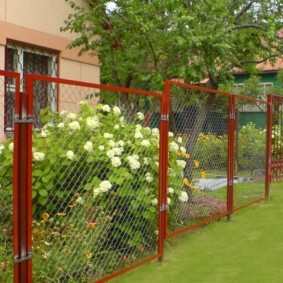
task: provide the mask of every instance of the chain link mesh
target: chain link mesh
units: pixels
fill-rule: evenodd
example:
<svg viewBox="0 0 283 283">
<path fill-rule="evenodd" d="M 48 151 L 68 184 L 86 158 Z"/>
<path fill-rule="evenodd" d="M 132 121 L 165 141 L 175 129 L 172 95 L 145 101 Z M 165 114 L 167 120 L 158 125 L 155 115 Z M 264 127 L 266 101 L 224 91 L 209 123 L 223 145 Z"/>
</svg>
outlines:
<svg viewBox="0 0 283 283">
<path fill-rule="evenodd" d="M 159 133 L 156 111 L 159 111 L 159 100 L 154 98 L 132 97 L 116 92 L 106 92 L 98 89 L 62 84 L 58 84 L 59 109 L 57 113 L 47 108 L 41 112 L 42 130 L 34 131 L 33 154 L 33 275 L 35 282 L 89 282 L 103 277 L 157 253 L 158 217 L 157 201 L 158 189 L 158 155 Z M 131 98 L 131 106 L 126 108 L 124 101 Z M 35 93 L 41 84 L 33 84 Z M 108 100 L 110 104 L 102 104 L 104 97 Z M 97 94 L 102 98 L 98 103 Z"/>
<path fill-rule="evenodd" d="M 272 173 L 271 180 L 274 181 L 282 181 L 283 179 L 283 151 L 282 147 L 283 141 L 283 131 L 282 127 L 283 123 L 283 111 L 282 100 L 275 97 L 272 106 L 272 154 L 271 158 L 272 168 Z"/>
<path fill-rule="evenodd" d="M 265 175 L 266 153 L 266 103 L 262 102 L 249 101 L 244 99 L 237 98 L 236 105 L 236 122 L 234 155 L 235 157 L 234 176 L 235 174 L 234 183 L 234 207 L 237 208 L 248 204 L 264 197 L 265 187 Z"/>
<path fill-rule="evenodd" d="M 228 105 L 228 97 L 194 90 L 181 88 L 176 86 L 171 86 L 170 99 L 171 110 L 170 117 L 170 131 L 181 140 L 183 145 L 179 150 L 180 159 L 184 160 L 184 168 L 181 175 L 177 177 L 179 182 L 174 184 L 169 167 L 169 194 L 172 187 L 180 186 L 182 191 L 179 198 L 180 201 L 174 210 L 169 210 L 169 219 L 174 218 L 174 222 L 170 221 L 169 226 L 169 233 L 200 222 L 204 220 L 218 215 L 226 211 L 226 201 L 227 195 L 226 191 L 227 179 L 227 140 L 228 127 L 227 123 Z M 187 196 L 183 200 L 182 195 Z M 169 149 L 172 142 L 170 140 Z"/>
<path fill-rule="evenodd" d="M 0 75 L 0 216 L 1 214 L 0 221 L 0 282 L 13 282 L 13 212 L 12 203 L 13 205 L 12 196 L 12 170 L 11 166 L 13 162 L 13 142 L 7 142 L 5 127 L 5 123 L 6 119 L 9 114 L 7 107 L 9 99 L 14 102 L 15 90 L 15 79 L 11 77 Z M 11 111 L 13 114 L 14 104 L 13 102 Z"/>
</svg>

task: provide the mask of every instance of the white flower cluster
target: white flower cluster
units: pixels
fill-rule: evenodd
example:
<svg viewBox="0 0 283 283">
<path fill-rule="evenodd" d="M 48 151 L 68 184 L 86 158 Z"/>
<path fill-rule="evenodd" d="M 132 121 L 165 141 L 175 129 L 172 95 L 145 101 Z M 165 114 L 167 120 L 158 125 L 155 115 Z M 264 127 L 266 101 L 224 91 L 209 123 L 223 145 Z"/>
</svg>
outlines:
<svg viewBox="0 0 283 283">
<path fill-rule="evenodd" d="M 88 101 L 84 100 L 81 101 L 80 100 L 78 104 L 81 105 L 88 105 Z"/>
<path fill-rule="evenodd" d="M 136 131 L 135 133 L 135 137 L 134 135 L 135 139 L 142 139 L 143 137 L 142 133 L 140 131 Z"/>
<path fill-rule="evenodd" d="M 67 159 L 72 160 L 74 159 L 75 155 L 73 151 L 72 150 L 68 150 L 70 151 L 67 151 L 66 155 Z"/>
<path fill-rule="evenodd" d="M 174 137 L 174 133 L 172 132 L 168 132 L 168 136 L 170 137 Z"/>
<path fill-rule="evenodd" d="M 109 140 L 108 145 L 111 147 L 115 147 L 116 143 L 112 140 Z"/>
<path fill-rule="evenodd" d="M 69 128 L 73 131 L 80 130 L 80 125 L 78 121 L 72 121 L 74 122 L 70 122 L 68 126 L 69 126 Z"/>
<path fill-rule="evenodd" d="M 65 116 L 69 113 L 67 111 L 63 110 L 60 112 L 60 116 Z"/>
<path fill-rule="evenodd" d="M 178 198 L 180 202 L 187 202 L 188 200 L 188 196 L 187 192 L 183 191 L 181 191 L 180 196 Z"/>
<path fill-rule="evenodd" d="M 93 189 L 93 196 L 95 197 L 102 193 L 107 192 L 112 188 L 112 184 L 107 180 L 103 181 L 100 183 L 98 188 Z"/>
<path fill-rule="evenodd" d="M 149 171 L 147 174 L 146 172 L 145 178 L 148 183 L 151 183 L 153 181 L 153 177 L 151 173 Z"/>
<path fill-rule="evenodd" d="M 175 193 L 174 192 L 174 189 L 171 187 L 168 188 L 168 193 L 171 194 Z"/>
<path fill-rule="evenodd" d="M 99 127 L 100 123 L 98 117 L 96 116 L 92 117 L 88 117 L 86 120 L 86 124 L 87 126 L 90 130 L 94 130 Z"/>
<path fill-rule="evenodd" d="M 145 165 L 149 165 L 151 161 L 151 158 L 147 157 L 144 157 L 143 162 Z"/>
<path fill-rule="evenodd" d="M 15 151 L 14 150 L 14 143 L 12 143 L 14 142 L 10 143 L 8 147 L 11 152 Z"/>
<path fill-rule="evenodd" d="M 153 206 L 154 205 L 157 205 L 158 203 L 158 199 L 157 198 L 153 198 L 151 202 Z"/>
<path fill-rule="evenodd" d="M 64 128 L 65 124 L 62 122 L 58 124 L 57 127 L 59 129 L 60 129 Z"/>
<path fill-rule="evenodd" d="M 116 156 L 117 154 L 118 156 L 122 155 L 122 154 L 124 150 L 124 148 L 122 147 L 113 147 L 112 151 L 113 150 Z"/>
<path fill-rule="evenodd" d="M 104 132 L 104 136 L 103 134 L 104 138 L 111 139 L 113 138 L 113 134 L 105 133 Z"/>
<path fill-rule="evenodd" d="M 106 104 L 102 106 L 102 111 L 109 113 L 111 110 L 110 106 Z"/>
<path fill-rule="evenodd" d="M 185 154 L 186 152 L 186 148 L 185 148 L 181 146 L 180 149 L 181 152 Z"/>
<path fill-rule="evenodd" d="M 121 111 L 119 107 L 115 106 L 113 108 L 113 112 L 115 116 L 117 116 L 121 115 Z"/>
<path fill-rule="evenodd" d="M 158 137 L 159 137 L 159 129 L 157 128 L 153 128 L 152 131 L 152 135 Z"/>
<path fill-rule="evenodd" d="M 136 115 L 138 119 L 142 121 L 143 119 L 144 121 L 144 114 L 140 112 L 139 111 Z"/>
<path fill-rule="evenodd" d="M 171 142 L 169 145 L 169 151 L 174 152 L 175 150 L 175 152 L 179 150 L 179 145 L 175 142 Z"/>
<path fill-rule="evenodd" d="M 106 154 L 109 158 L 113 158 L 115 155 L 115 153 L 113 149 L 109 150 L 106 152 Z"/>
<path fill-rule="evenodd" d="M 186 162 L 183 160 L 178 160 L 176 161 L 178 166 L 184 169 L 186 166 Z"/>
<path fill-rule="evenodd" d="M 121 159 L 118 157 L 113 157 L 112 159 L 111 157 L 111 162 L 113 167 L 117 167 L 121 166 L 122 162 L 121 164 Z"/>
<path fill-rule="evenodd" d="M 44 153 L 35 151 L 34 153 L 33 151 L 33 159 L 36 161 L 43 161 L 45 158 L 45 154 Z"/>
<path fill-rule="evenodd" d="M 87 141 L 84 145 L 84 149 L 88 152 L 92 152 L 93 150 L 93 143 L 91 141 Z"/>
<path fill-rule="evenodd" d="M 42 129 L 41 133 L 41 137 L 44 138 L 48 136 L 49 135 L 49 131 L 47 130 Z"/>
<path fill-rule="evenodd" d="M 68 113 L 66 117 L 71 120 L 75 120 L 77 117 L 78 116 L 74 113 L 69 113 L 69 115 Z"/>
<path fill-rule="evenodd" d="M 3 146 L 5 145 L 0 145 L 0 153 L 1 155 L 5 147 Z"/>
<path fill-rule="evenodd" d="M 151 144 L 150 141 L 146 140 L 142 140 L 141 145 L 147 148 L 148 146 L 149 148 Z"/>
<path fill-rule="evenodd" d="M 182 137 L 178 137 L 177 139 L 178 143 L 182 143 L 183 142 Z"/>
<path fill-rule="evenodd" d="M 134 155 L 130 156 L 127 157 L 127 158 L 129 165 L 131 169 L 135 170 L 140 168 L 140 164 L 138 160 L 139 158 L 138 156 Z"/>
<path fill-rule="evenodd" d="M 101 145 L 97 148 L 101 151 L 102 151 L 106 148 L 102 145 Z"/>
<path fill-rule="evenodd" d="M 116 144 L 118 146 L 119 146 L 123 147 L 125 144 L 123 140 L 119 140 Z"/>
</svg>

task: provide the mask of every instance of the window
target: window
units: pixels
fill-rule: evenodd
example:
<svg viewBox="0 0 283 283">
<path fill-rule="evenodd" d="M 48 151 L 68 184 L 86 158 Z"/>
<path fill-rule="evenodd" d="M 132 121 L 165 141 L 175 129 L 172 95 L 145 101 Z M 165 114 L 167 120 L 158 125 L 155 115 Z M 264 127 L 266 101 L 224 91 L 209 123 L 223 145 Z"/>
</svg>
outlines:
<svg viewBox="0 0 283 283">
<path fill-rule="evenodd" d="M 42 49 L 26 47 L 23 45 L 9 43 L 6 48 L 6 57 L 5 66 L 6 70 L 12 71 L 20 73 L 21 81 L 20 91 L 25 92 L 25 87 L 24 74 L 29 73 L 45 75 L 55 77 L 57 77 L 57 54 L 54 52 L 46 51 Z M 37 130 L 41 128 L 41 123 L 39 115 L 40 109 L 49 107 L 53 110 L 57 110 L 57 92 L 56 85 L 40 81 L 36 81 L 34 87 L 34 113 L 35 121 L 34 126 Z M 13 132 L 14 116 L 15 85 L 13 81 L 6 80 L 5 99 L 5 133 Z"/>
</svg>

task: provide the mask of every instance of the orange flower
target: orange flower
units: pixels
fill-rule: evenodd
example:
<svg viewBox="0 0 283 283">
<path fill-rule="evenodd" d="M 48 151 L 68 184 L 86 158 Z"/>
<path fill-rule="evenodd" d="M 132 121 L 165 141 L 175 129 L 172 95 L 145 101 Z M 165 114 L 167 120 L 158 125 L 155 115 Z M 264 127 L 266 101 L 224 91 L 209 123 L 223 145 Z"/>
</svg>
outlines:
<svg viewBox="0 0 283 283">
<path fill-rule="evenodd" d="M 87 228 L 92 229 L 95 227 L 96 223 L 97 222 L 89 222 L 91 223 L 87 223 Z"/>
<path fill-rule="evenodd" d="M 138 250 L 143 251 L 144 250 L 144 246 L 142 245 L 141 245 L 137 247 Z"/>
</svg>

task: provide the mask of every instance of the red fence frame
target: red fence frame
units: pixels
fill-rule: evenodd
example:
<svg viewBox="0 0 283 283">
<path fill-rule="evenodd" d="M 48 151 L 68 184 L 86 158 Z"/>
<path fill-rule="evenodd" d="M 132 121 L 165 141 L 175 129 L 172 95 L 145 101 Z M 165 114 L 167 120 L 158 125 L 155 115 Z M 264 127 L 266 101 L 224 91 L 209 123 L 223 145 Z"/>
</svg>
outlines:
<svg viewBox="0 0 283 283">
<path fill-rule="evenodd" d="M 185 89 L 189 89 L 196 90 L 208 93 L 221 95 L 224 96 L 228 96 L 229 100 L 228 121 L 228 147 L 227 170 L 227 211 L 219 214 L 213 217 L 208 218 L 195 224 L 181 229 L 170 234 L 166 233 L 166 239 L 168 239 L 178 235 L 195 229 L 199 227 L 223 217 L 226 216 L 229 221 L 232 216 L 233 212 L 241 209 L 263 200 L 269 198 L 270 170 L 269 162 L 271 154 L 271 131 L 269 128 L 271 114 L 268 112 L 267 115 L 267 130 L 266 135 L 267 139 L 266 154 L 266 172 L 268 172 L 265 177 L 265 196 L 245 205 L 235 208 L 234 205 L 234 155 L 235 139 L 234 135 L 235 131 L 236 107 L 236 97 L 250 102 L 256 102 L 265 104 L 269 104 L 265 101 L 261 100 L 234 94 L 226 92 L 195 85 L 184 83 L 177 81 L 172 80 L 168 81 L 168 79 L 166 82 L 169 93 L 170 93 L 170 86 L 173 85 L 178 86 Z M 271 109 L 269 106 L 268 111 L 270 111 Z"/>
<path fill-rule="evenodd" d="M 64 84 L 85 87 L 97 88 L 101 90 L 114 91 L 122 93 L 127 93 L 137 95 L 156 97 L 160 99 L 160 135 L 159 158 L 160 169 L 159 178 L 159 195 L 158 204 L 159 208 L 158 219 L 159 230 L 158 237 L 158 249 L 157 254 L 139 262 L 107 276 L 96 282 L 104 282 L 113 278 L 147 262 L 157 259 L 162 260 L 164 255 L 165 226 L 166 220 L 166 204 L 167 176 L 168 158 L 166 152 L 168 149 L 168 126 L 169 122 L 167 118 L 169 114 L 169 93 L 165 95 L 158 93 L 147 91 L 118 87 L 99 84 L 89 83 L 71 80 L 57 78 L 53 78 L 40 75 L 30 74 L 26 74 L 27 93 L 29 98 L 27 106 L 28 113 L 33 113 L 33 87 L 34 81 L 42 81 L 59 84 Z M 25 272 L 29 273 L 30 279 L 32 276 L 32 271 L 30 268 L 26 268 Z M 32 146 L 32 132 L 29 132 L 29 138 L 31 139 L 31 143 L 28 144 L 31 150 Z M 32 189 L 30 182 L 28 190 L 30 194 Z M 31 166 L 32 159 L 29 160 Z M 31 210 L 29 216 L 31 218 Z M 167 144 L 165 143 L 167 138 Z M 26 282 L 32 282 L 31 280 Z"/>
<path fill-rule="evenodd" d="M 272 94 L 268 94 L 267 98 L 268 108 L 268 115 L 267 136 L 267 142 L 268 152 L 267 159 L 268 165 L 266 169 L 268 179 L 266 179 L 267 193 L 268 195 L 269 191 L 269 184 L 272 182 L 280 181 L 280 179 L 274 179 L 272 174 L 273 170 L 275 170 L 279 168 L 283 168 L 283 160 L 281 159 L 277 160 L 273 160 L 272 155 L 272 135 L 274 123 L 273 118 L 273 104 L 282 104 L 283 106 L 283 97 Z M 282 124 L 281 126 L 281 131 L 282 129 Z M 281 114 L 282 116 L 282 111 Z"/>
<path fill-rule="evenodd" d="M 32 131 L 33 99 L 33 85 L 36 80 L 59 84 L 64 84 L 76 86 L 96 88 L 102 90 L 113 91 L 137 95 L 157 97 L 160 101 L 160 118 L 159 171 L 158 220 L 158 249 L 157 254 L 105 277 L 97 282 L 104 282 L 143 264 L 156 259 L 162 260 L 164 255 L 164 244 L 165 240 L 203 225 L 222 217 L 227 216 L 229 220 L 233 212 L 241 208 L 234 209 L 233 204 L 234 162 L 235 102 L 236 98 L 240 96 L 225 92 L 194 85 L 167 80 L 165 82 L 163 94 L 149 91 L 138 90 L 112 86 L 55 78 L 32 74 L 25 75 L 26 83 L 26 93 L 20 93 L 20 76 L 18 73 L 3 71 L 0 70 L 0 75 L 8 77 L 16 78 L 15 122 L 14 133 L 14 161 L 13 168 L 14 172 L 13 183 L 14 187 L 13 192 L 14 196 L 13 200 L 14 228 L 14 283 L 32 283 L 32 277 L 32 177 Z M 171 85 L 198 90 L 210 93 L 223 95 L 229 97 L 228 144 L 228 149 L 227 172 L 228 177 L 227 184 L 227 210 L 219 215 L 204 220 L 194 225 L 169 234 L 167 230 L 167 208 L 168 166 L 168 150 L 169 140 L 168 136 L 169 128 L 169 119 L 170 87 Z M 271 110 L 272 97 L 268 95 L 267 108 L 267 127 L 266 136 L 267 140 L 266 155 L 266 167 L 265 190 L 265 199 L 269 198 L 269 188 L 271 172 L 271 143 L 272 121 L 272 108 Z M 264 101 L 250 98 L 242 97 L 246 100 L 251 101 L 257 101 L 262 103 Z"/>
</svg>

